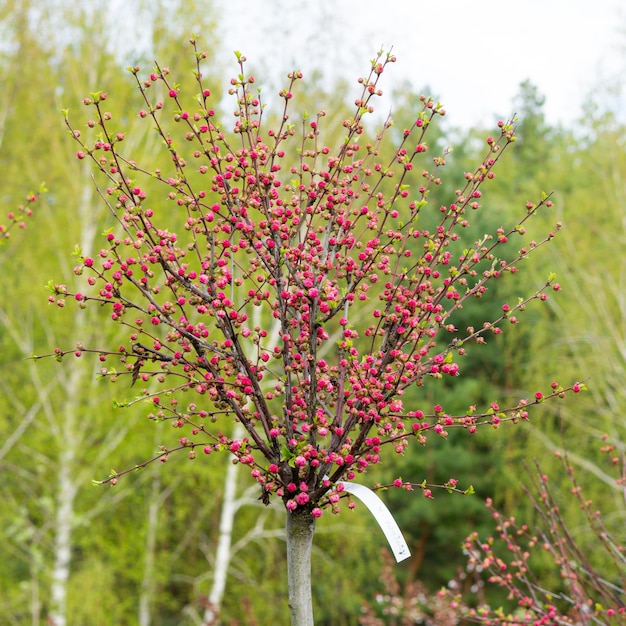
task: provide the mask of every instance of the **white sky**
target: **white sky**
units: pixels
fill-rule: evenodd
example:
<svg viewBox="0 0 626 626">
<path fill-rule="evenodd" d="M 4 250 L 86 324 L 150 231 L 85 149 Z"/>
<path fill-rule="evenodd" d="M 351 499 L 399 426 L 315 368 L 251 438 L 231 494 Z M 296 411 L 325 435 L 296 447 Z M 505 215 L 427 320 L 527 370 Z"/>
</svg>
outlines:
<svg viewBox="0 0 626 626">
<path fill-rule="evenodd" d="M 546 111 L 550 122 L 570 124 L 580 115 L 581 105 L 592 89 L 626 78 L 626 2 L 620 0 L 379 0 L 216 0 L 219 15 L 222 53 L 235 72 L 233 49 L 241 50 L 256 69 L 258 83 L 267 84 L 268 74 L 275 89 L 280 76 L 297 67 L 307 75 L 317 68 L 329 76 L 341 75 L 352 81 L 367 71 L 369 61 L 380 47 L 392 47 L 399 60 L 384 76 L 383 89 L 408 78 L 418 92 L 429 86 L 430 93 L 445 105 L 450 125 L 483 124 L 492 125 L 496 117 L 507 117 L 514 113 L 512 101 L 522 80 L 530 79 L 546 97 Z"/>
</svg>

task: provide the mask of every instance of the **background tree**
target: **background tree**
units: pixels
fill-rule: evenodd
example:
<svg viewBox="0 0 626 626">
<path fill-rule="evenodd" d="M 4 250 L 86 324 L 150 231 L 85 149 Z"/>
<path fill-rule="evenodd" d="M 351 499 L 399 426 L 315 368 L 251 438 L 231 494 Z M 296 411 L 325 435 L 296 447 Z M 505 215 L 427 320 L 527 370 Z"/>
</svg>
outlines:
<svg viewBox="0 0 626 626">
<path fill-rule="evenodd" d="M 466 535 L 479 529 L 489 533 L 491 518 L 482 501 L 488 497 L 506 509 L 519 497 L 519 484 L 509 463 L 507 448 L 515 446 L 508 437 L 494 438 L 490 432 L 479 432 L 469 442 L 463 433 L 452 432 L 446 440 L 432 441 L 422 455 L 408 455 L 398 458 L 381 476 L 381 482 L 388 482 L 398 475 L 405 477 L 422 472 L 433 482 L 448 476 L 464 476 L 467 481 L 476 486 L 478 497 L 470 499 L 448 498 L 444 506 L 434 507 L 418 499 L 406 499 L 403 494 L 391 491 L 386 494 L 413 549 L 411 559 L 397 569 L 400 583 L 413 589 L 417 581 L 432 591 L 436 591 L 454 577 L 459 566 L 458 545 Z M 532 199 L 537 188 L 550 189 L 550 163 L 559 151 L 560 141 L 556 131 L 546 126 L 541 97 L 532 86 L 525 84 L 511 109 L 523 112 L 516 123 L 518 139 L 506 158 L 499 164 L 498 174 L 489 187 L 489 208 L 474 215 L 471 223 L 466 229 L 466 238 L 479 238 L 482 234 L 494 231 L 515 219 L 521 201 Z M 521 394 L 530 393 L 528 385 L 529 373 L 523 371 L 527 359 L 540 360 L 550 349 L 547 335 L 536 341 L 532 338 L 536 330 L 531 323 L 512 326 L 506 333 L 493 337 L 480 349 L 468 353 L 464 359 L 464 370 L 473 373 L 431 388 L 427 393 L 431 405 L 441 404 L 454 412 L 461 412 L 465 404 L 488 405 L 494 397 L 513 399 Z M 446 158 L 446 176 L 440 185 L 430 190 L 429 200 L 434 204 L 444 204 L 454 192 L 456 183 L 464 177 L 467 163 L 480 159 L 484 144 L 482 138 L 489 132 L 487 128 L 449 129 L 447 133 L 429 139 L 429 145 L 441 150 L 452 149 Z M 515 301 L 542 278 L 546 268 L 543 262 L 540 273 L 534 273 L 530 279 L 526 271 L 514 281 L 497 282 L 478 300 L 468 302 L 456 317 L 459 327 L 479 326 L 484 316 L 496 317 L 503 302 Z M 542 144 L 547 154 L 539 178 L 534 159 L 520 158 L 520 151 L 531 150 L 536 141 Z M 540 224 L 527 224 L 530 237 L 539 237 L 542 230 L 548 229 L 550 217 L 541 217 Z M 394 104 L 394 116 L 410 114 L 410 107 Z M 436 215 L 421 215 L 422 221 L 432 228 Z M 424 390 L 419 389 L 410 399 L 419 404 Z M 541 128 L 541 137 L 535 137 L 534 127 Z M 536 385 L 542 376 L 533 376 Z M 501 255 L 510 259 L 505 250 Z M 533 98 L 525 95 L 528 90 Z"/>
</svg>

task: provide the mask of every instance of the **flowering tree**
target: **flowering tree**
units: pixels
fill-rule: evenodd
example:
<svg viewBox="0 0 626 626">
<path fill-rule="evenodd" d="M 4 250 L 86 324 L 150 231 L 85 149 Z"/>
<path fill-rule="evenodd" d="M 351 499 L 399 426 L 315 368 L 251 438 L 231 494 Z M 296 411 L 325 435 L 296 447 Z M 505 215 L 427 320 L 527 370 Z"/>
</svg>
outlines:
<svg viewBox="0 0 626 626">
<path fill-rule="evenodd" d="M 288 86 L 279 93 L 282 111 L 275 126 L 265 121 L 262 96 L 245 70 L 245 57 L 238 52 L 239 75 L 231 80 L 230 94 L 237 102 L 233 129 L 221 124 L 203 79 L 205 56 L 191 39 L 196 58 L 197 95 L 193 96 L 170 79 L 169 69 L 157 66 L 144 77 L 139 67 L 130 68 L 145 103 L 138 115 L 153 125 L 170 157 L 169 170 L 135 162 L 124 150 L 124 132 L 106 109 L 107 93 L 94 93 L 83 101 L 91 112 L 86 135 L 65 119 L 74 139 L 80 144 L 78 159 L 91 159 L 107 182 L 100 192 L 112 216 L 102 249 L 93 258 L 77 252 L 80 262 L 74 273 L 86 275 L 85 290 L 72 294 L 64 284 L 53 285 L 50 300 L 64 305 L 69 297 L 81 306 L 108 306 L 112 321 L 128 329 L 128 342 L 118 346 L 57 349 L 55 355 L 94 353 L 102 363 L 102 375 L 114 381 L 125 377 L 140 390 L 136 400 L 151 403 L 151 420 L 171 423 L 181 434 L 138 468 L 182 450 L 191 458 L 223 451 L 248 468 L 265 503 L 279 497 L 285 505 L 290 608 L 293 625 L 313 624 L 310 584 L 310 554 L 315 521 L 326 508 L 337 513 L 344 483 L 380 461 L 383 447 L 404 453 L 413 439 L 422 446 L 433 436 L 445 438 L 452 427 L 474 433 L 479 426 L 527 420 L 530 406 L 580 388 L 558 386 L 508 406 L 468 407 L 464 415 L 451 415 L 442 407 L 404 406 L 404 391 L 460 374 L 467 346 L 486 342 L 533 300 L 545 300 L 547 291 L 559 289 L 552 276 L 535 292 L 503 307 L 500 315 L 478 328 L 456 328 L 455 315 L 469 299 L 481 298 L 492 281 L 517 272 L 516 263 L 554 236 L 554 231 L 512 253 L 509 239 L 524 236 L 527 219 L 552 204 L 548 196 L 527 204 L 518 223 L 471 242 L 462 240 L 474 212 L 480 209 L 482 192 L 505 148 L 515 140 L 513 123 L 499 123 L 498 135 L 487 139 L 485 157 L 446 206 L 429 207 L 429 190 L 440 183 L 446 155 L 430 158 L 425 138 L 432 123 L 445 113 L 441 105 L 424 96 L 412 126 L 404 131 L 391 159 L 383 160 L 391 120 L 370 140 L 364 121 L 373 111 L 381 76 L 395 56 L 381 51 L 371 62 L 369 75 L 361 79 L 353 117 L 342 122 L 346 133 L 339 147 L 326 146 L 320 137 L 325 111 L 310 118 L 304 111 L 293 124 L 290 106 L 300 71 L 290 72 Z M 430 499 L 433 485 L 396 480 L 395 487 L 418 488 Z M 238 438 L 225 434 L 233 420 L 244 430 Z M 112 484 L 134 468 L 112 473 L 104 482 Z M 454 478 L 444 484 L 450 491 L 462 491 Z M 435 226 L 427 229 L 420 222 L 427 212 Z M 506 246 L 510 260 L 500 259 L 498 251 Z"/>
<path fill-rule="evenodd" d="M 611 624 L 624 623 L 626 615 L 626 559 L 620 537 L 613 535 L 606 525 L 599 507 L 583 493 L 566 452 L 558 455 L 571 482 L 571 497 L 576 499 L 584 515 L 583 524 L 587 533 L 596 539 L 593 554 L 585 553 L 576 537 L 577 532 L 566 521 L 561 512 L 559 495 L 550 488 L 549 479 L 536 460 L 534 469 L 525 468 L 530 480 L 530 487 L 524 487 L 525 495 L 532 503 L 537 514 L 537 523 L 532 527 L 500 513 L 488 498 L 487 505 L 495 521 L 495 535 L 484 539 L 473 533 L 465 541 L 469 568 L 486 572 L 488 583 L 506 589 L 509 599 L 517 603 L 517 611 L 512 614 L 497 608 L 482 605 L 475 609 L 466 609 L 465 613 L 473 622 L 496 624 L 569 624 L 576 623 Z M 562 590 L 547 589 L 537 574 L 537 558 L 543 552 L 547 555 L 562 582 Z M 616 473 L 615 485 L 624 497 L 624 456 L 617 451 L 615 445 L 609 443 L 602 448 Z M 604 556 L 605 564 L 603 570 L 591 564 L 592 557 Z"/>
<path fill-rule="evenodd" d="M 550 486 L 551 481 L 537 460 L 532 468 L 525 464 L 528 485 L 521 488 L 537 514 L 532 527 L 498 511 L 490 498 L 486 503 L 494 521 L 495 533 L 483 539 L 475 531 L 463 542 L 467 558 L 466 568 L 437 593 L 431 593 L 421 582 L 411 582 L 402 590 L 395 577 L 388 558 L 381 577 L 385 593 L 377 595 L 375 606 L 367 605 L 359 622 L 364 626 L 381 626 L 388 623 L 439 625 L 465 623 L 508 626 L 567 624 L 622 624 L 626 622 L 626 561 L 624 545 L 606 523 L 611 516 L 602 510 L 606 503 L 596 504 L 581 487 L 566 449 L 555 454 L 570 481 L 570 489 L 560 493 Z M 605 434 L 601 451 L 610 466 L 614 488 L 622 498 L 626 497 L 626 468 L 622 442 L 613 440 Z M 576 529 L 562 514 L 564 497 L 572 497 L 579 506 L 582 518 L 576 521 Z M 506 591 L 509 609 L 488 605 L 486 589 L 496 587 Z M 592 537 L 592 548 L 583 548 L 579 536 Z"/>
</svg>

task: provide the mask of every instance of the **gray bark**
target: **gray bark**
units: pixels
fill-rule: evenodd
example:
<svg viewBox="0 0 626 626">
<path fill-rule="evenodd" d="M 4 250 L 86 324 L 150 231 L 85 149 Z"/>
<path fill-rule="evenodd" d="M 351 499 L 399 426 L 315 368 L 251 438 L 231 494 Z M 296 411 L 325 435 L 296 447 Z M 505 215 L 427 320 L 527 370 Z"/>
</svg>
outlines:
<svg viewBox="0 0 626 626">
<path fill-rule="evenodd" d="M 291 626 L 314 626 L 311 587 L 311 553 L 315 524 L 315 520 L 310 512 L 297 512 L 287 512 L 286 531 L 288 571 L 288 585 Z"/>
</svg>

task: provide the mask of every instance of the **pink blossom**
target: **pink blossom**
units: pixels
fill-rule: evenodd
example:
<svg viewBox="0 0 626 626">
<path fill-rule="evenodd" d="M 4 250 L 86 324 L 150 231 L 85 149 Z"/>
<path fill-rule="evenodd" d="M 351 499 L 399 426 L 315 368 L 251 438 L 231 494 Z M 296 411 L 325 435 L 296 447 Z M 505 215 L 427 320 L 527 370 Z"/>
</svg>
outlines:
<svg viewBox="0 0 626 626">
<path fill-rule="evenodd" d="M 303 506 L 309 502 L 309 495 L 306 493 L 301 492 L 296 495 L 295 499 L 298 505 Z"/>
</svg>

